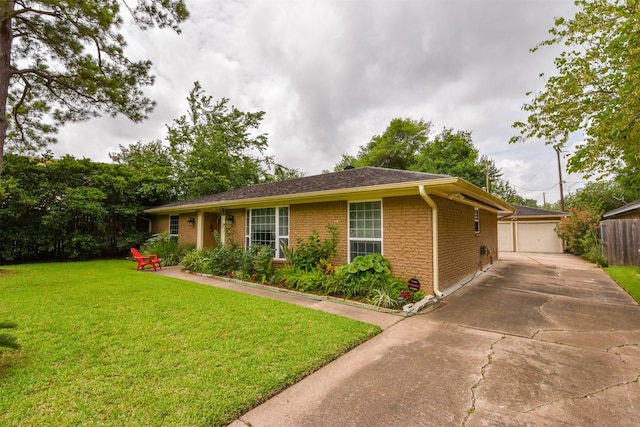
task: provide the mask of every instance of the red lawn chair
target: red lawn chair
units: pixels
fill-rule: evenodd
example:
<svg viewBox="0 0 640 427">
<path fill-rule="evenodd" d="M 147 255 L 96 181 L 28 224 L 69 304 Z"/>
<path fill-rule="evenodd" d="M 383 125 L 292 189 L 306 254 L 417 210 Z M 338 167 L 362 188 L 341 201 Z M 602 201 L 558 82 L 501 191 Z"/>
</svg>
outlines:
<svg viewBox="0 0 640 427">
<path fill-rule="evenodd" d="M 154 271 L 156 271 L 156 266 L 161 269 L 161 265 L 157 255 L 155 254 L 149 254 L 141 255 L 139 251 L 135 248 L 131 248 L 131 252 L 138 264 L 136 269 L 138 270 L 142 269 L 142 271 L 147 264 L 153 267 Z"/>
</svg>

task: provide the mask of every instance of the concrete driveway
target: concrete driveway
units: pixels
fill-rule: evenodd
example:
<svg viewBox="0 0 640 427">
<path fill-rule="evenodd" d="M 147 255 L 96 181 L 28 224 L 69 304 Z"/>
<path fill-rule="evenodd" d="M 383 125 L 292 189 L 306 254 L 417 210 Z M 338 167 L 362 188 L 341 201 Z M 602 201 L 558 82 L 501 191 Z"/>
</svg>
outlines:
<svg viewBox="0 0 640 427">
<path fill-rule="evenodd" d="M 398 322 L 376 337 L 241 417 L 233 426 L 558 426 L 640 426 L 640 307 L 602 271 L 575 256 L 506 253 L 492 269 L 443 301 L 439 308 Z"/>
</svg>

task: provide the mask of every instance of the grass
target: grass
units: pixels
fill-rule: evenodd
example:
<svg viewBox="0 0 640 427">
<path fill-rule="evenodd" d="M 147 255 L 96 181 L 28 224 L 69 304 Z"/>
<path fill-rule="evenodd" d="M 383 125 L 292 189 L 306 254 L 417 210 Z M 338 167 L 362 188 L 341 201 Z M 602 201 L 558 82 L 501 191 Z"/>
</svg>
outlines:
<svg viewBox="0 0 640 427">
<path fill-rule="evenodd" d="M 636 301 L 640 302 L 640 284 L 639 267 L 607 267 L 609 268 L 604 268 L 605 272 L 634 298 Z"/>
<path fill-rule="evenodd" d="M 379 332 L 378 327 L 303 307 L 137 271 L 133 262 L 104 261 L 11 266 L 0 271 L 0 321 L 16 322 L 18 327 L 9 331 L 21 345 L 21 350 L 0 349 L 0 426 L 128 425 L 174 425 L 211 426 L 226 425 L 251 408 Z"/>
</svg>

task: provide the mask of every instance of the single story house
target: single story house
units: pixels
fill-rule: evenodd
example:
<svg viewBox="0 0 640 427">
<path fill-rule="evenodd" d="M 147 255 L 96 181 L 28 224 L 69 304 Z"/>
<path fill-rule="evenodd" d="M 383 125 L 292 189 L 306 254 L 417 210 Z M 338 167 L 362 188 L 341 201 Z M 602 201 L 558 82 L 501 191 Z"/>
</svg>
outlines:
<svg viewBox="0 0 640 427">
<path fill-rule="evenodd" d="M 564 242 L 555 231 L 562 218 L 570 216 L 569 212 L 555 211 L 519 205 L 513 205 L 516 214 L 500 216 L 498 220 L 498 251 L 508 252 L 564 253 Z"/>
<path fill-rule="evenodd" d="M 611 266 L 640 266 L 640 199 L 633 202 L 603 214 L 603 220 L 600 224 L 601 235 L 604 249 L 608 264 Z"/>
<path fill-rule="evenodd" d="M 146 210 L 152 217 L 152 233 L 167 232 L 177 237 L 180 244 L 195 244 L 197 248 L 215 245 L 214 232 L 220 233 L 223 242 L 247 247 L 252 244 L 264 244 L 273 247 L 276 262 L 284 262 L 281 245 L 295 245 L 297 239 L 306 239 L 316 229 L 322 238 L 328 237 L 326 224 L 335 224 L 339 229 L 338 255 L 332 262 L 337 265 L 348 262 L 360 254 L 381 253 L 390 261 L 393 273 L 404 279 L 419 278 L 424 290 L 442 296 L 443 291 L 467 279 L 496 260 L 498 255 L 497 228 L 498 213 L 513 213 L 513 208 L 507 203 L 462 179 L 450 176 L 372 167 L 347 169 L 337 172 L 248 186 L 230 191 L 167 204 Z"/>
</svg>

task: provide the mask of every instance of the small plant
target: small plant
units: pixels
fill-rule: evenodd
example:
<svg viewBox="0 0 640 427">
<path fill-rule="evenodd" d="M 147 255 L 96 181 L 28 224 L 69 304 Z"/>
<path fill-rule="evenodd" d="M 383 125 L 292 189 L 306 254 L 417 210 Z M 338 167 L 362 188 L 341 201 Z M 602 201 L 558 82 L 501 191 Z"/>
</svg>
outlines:
<svg viewBox="0 0 640 427">
<path fill-rule="evenodd" d="M 387 290 L 383 289 L 373 289 L 371 292 L 372 295 L 369 300 L 370 304 L 375 305 L 373 306 L 388 308 L 392 308 L 398 305 L 398 301 L 392 298 L 389 294 Z"/>
<path fill-rule="evenodd" d="M 168 233 L 160 233 L 154 235 L 150 238 L 142 245 L 141 250 L 143 253 L 152 254 L 157 254 L 160 259 L 162 266 L 171 266 L 180 264 L 186 254 L 191 248 L 179 245 L 176 239 L 172 238 Z"/>
<path fill-rule="evenodd" d="M 337 254 L 337 248 L 339 232 L 338 227 L 332 224 L 328 224 L 327 227 L 330 237 L 322 241 L 317 230 L 313 230 L 311 235 L 305 239 L 297 239 L 297 243 L 295 248 L 283 248 L 287 263 L 305 271 L 310 271 L 316 269 L 321 260 L 329 260 Z"/>
</svg>

